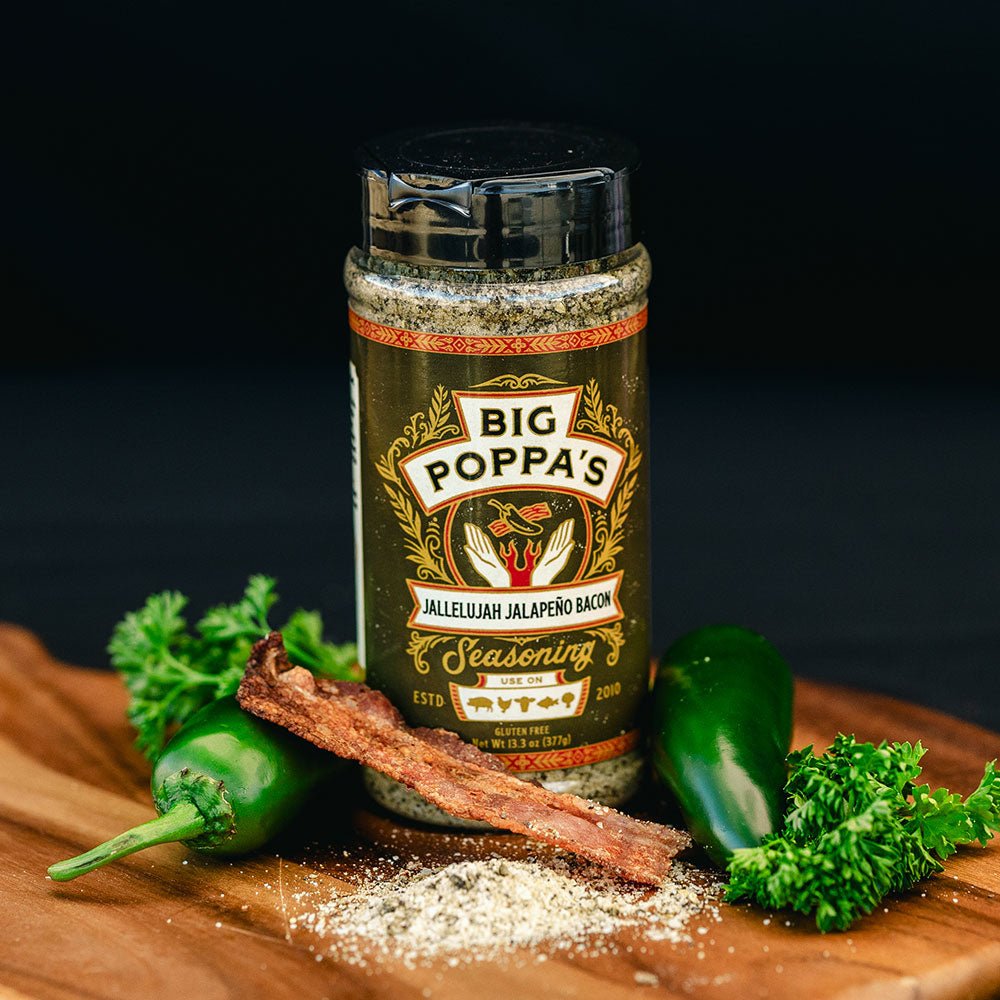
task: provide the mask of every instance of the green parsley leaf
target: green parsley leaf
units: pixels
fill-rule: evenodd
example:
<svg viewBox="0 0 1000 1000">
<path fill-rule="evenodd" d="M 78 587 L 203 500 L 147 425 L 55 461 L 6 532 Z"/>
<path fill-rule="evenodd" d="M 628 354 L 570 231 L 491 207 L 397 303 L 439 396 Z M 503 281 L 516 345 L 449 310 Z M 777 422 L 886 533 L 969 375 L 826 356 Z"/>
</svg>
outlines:
<svg viewBox="0 0 1000 1000">
<path fill-rule="evenodd" d="M 136 746 L 152 760 L 160 751 L 173 730 L 206 704 L 237 690 L 252 644 L 272 630 L 267 616 L 278 599 L 275 579 L 260 574 L 249 579 L 243 597 L 235 604 L 214 606 L 197 622 L 195 635 L 189 632 L 183 613 L 188 598 L 174 590 L 151 595 L 141 609 L 127 613 L 115 627 L 108 646 L 111 661 L 130 693 L 127 716 L 137 731 Z M 321 615 L 299 609 L 293 613 L 282 630 L 291 659 L 323 676 L 346 680 L 358 680 L 361 676 L 354 644 L 335 645 L 324 640 Z"/>
<path fill-rule="evenodd" d="M 765 838 L 759 847 L 736 850 L 730 863 L 726 900 L 750 899 L 767 909 L 789 908 L 813 916 L 820 931 L 844 930 L 860 917 L 873 911 L 889 892 L 905 891 L 943 866 L 941 862 L 954 854 L 958 846 L 977 842 L 984 846 L 1000 828 L 1000 782 L 995 761 L 987 765 L 981 784 L 966 800 L 944 788 L 931 792 L 928 785 L 916 785 L 925 751 L 920 743 L 857 743 L 853 736 L 839 735 L 823 756 L 815 755 L 811 746 L 790 754 L 786 787 L 790 805 L 781 830 Z"/>
<path fill-rule="evenodd" d="M 357 666 L 357 650 L 353 644 L 334 645 L 323 640 L 323 622 L 319 612 L 296 609 L 281 629 L 286 649 L 292 662 L 306 667 L 317 675 L 342 680 L 361 680 L 360 672 Z"/>
<path fill-rule="evenodd" d="M 197 625 L 198 630 L 204 640 L 211 643 L 225 644 L 247 639 L 254 641 L 269 630 L 268 613 L 278 599 L 275 589 L 276 582 L 273 578 L 256 574 L 249 579 L 242 599 L 234 604 L 217 606 L 207 611 Z"/>
</svg>

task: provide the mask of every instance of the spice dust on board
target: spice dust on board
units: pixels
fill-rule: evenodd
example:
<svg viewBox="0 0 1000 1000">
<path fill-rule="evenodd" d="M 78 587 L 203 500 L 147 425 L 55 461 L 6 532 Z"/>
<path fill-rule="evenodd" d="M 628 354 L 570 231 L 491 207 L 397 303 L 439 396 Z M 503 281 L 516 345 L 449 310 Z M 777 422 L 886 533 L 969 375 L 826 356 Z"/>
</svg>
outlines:
<svg viewBox="0 0 1000 1000">
<path fill-rule="evenodd" d="M 696 917 L 700 924 L 721 921 L 718 905 L 722 887 L 688 864 L 676 862 L 666 883 L 654 890 L 607 875 L 599 866 L 570 857 L 511 859 L 493 856 L 426 867 L 414 860 L 402 868 L 389 864 L 367 868 L 355 891 L 319 900 L 313 892 L 298 892 L 290 898 L 303 909 L 289 917 L 289 930 L 309 932 L 317 938 L 316 954 L 364 968 L 398 961 L 410 969 L 442 962 L 451 967 L 485 961 L 525 964 L 560 954 L 589 957 L 632 949 L 618 940 L 621 932 L 630 932 L 646 942 L 691 943 L 688 925 Z"/>
</svg>

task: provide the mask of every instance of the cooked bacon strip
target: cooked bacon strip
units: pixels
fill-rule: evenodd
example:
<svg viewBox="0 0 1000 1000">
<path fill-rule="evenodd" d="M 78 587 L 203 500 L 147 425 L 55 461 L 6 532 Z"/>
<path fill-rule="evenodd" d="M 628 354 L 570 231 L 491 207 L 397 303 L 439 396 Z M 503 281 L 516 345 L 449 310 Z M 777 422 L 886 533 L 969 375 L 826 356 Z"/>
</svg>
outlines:
<svg viewBox="0 0 1000 1000">
<path fill-rule="evenodd" d="M 409 786 L 433 804 L 454 816 L 482 821 L 579 854 L 633 881 L 661 885 L 674 855 L 691 843 L 686 833 L 664 826 L 635 819 L 615 810 L 572 795 L 556 793 L 507 773 L 498 759 L 442 729 L 411 729 L 385 696 L 362 684 L 324 680 L 289 662 L 279 633 L 272 633 L 254 646 L 237 697 L 242 707 L 342 757 L 354 759 Z"/>
</svg>

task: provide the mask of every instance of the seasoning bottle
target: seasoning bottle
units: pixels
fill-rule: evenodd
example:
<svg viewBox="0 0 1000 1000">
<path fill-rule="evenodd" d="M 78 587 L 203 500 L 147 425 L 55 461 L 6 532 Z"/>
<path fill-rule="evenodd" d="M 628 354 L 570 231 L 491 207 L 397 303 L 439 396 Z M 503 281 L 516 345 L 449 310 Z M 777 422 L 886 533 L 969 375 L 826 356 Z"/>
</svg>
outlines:
<svg viewBox="0 0 1000 1000">
<path fill-rule="evenodd" d="M 650 258 L 635 236 L 632 193 L 638 154 L 631 144 L 615 136 L 561 125 L 491 124 L 468 128 L 394 133 L 360 149 L 363 235 L 344 265 L 352 343 L 351 382 L 359 654 L 371 685 L 385 692 L 412 725 L 445 728 L 495 754 L 516 774 L 614 806 L 635 792 L 642 768 L 638 721 L 649 678 L 648 501 L 646 326 Z M 365 782 L 374 799 L 398 813 L 429 822 L 459 824 L 403 786 L 370 771 Z"/>
</svg>

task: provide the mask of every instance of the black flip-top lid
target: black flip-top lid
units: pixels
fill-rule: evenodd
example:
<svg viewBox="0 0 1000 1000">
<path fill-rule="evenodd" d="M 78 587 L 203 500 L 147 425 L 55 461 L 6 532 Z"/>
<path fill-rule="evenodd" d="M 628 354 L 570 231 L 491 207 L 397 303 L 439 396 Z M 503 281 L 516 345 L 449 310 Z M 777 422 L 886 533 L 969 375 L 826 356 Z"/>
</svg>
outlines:
<svg viewBox="0 0 1000 1000">
<path fill-rule="evenodd" d="M 455 128 L 411 130 L 384 135 L 365 144 L 356 152 L 362 180 L 363 247 L 373 253 L 418 264 L 468 268 L 537 268 L 601 258 L 625 249 L 634 243 L 632 221 L 632 177 L 639 164 L 635 145 L 613 134 L 559 124 L 489 123 Z"/>
</svg>

